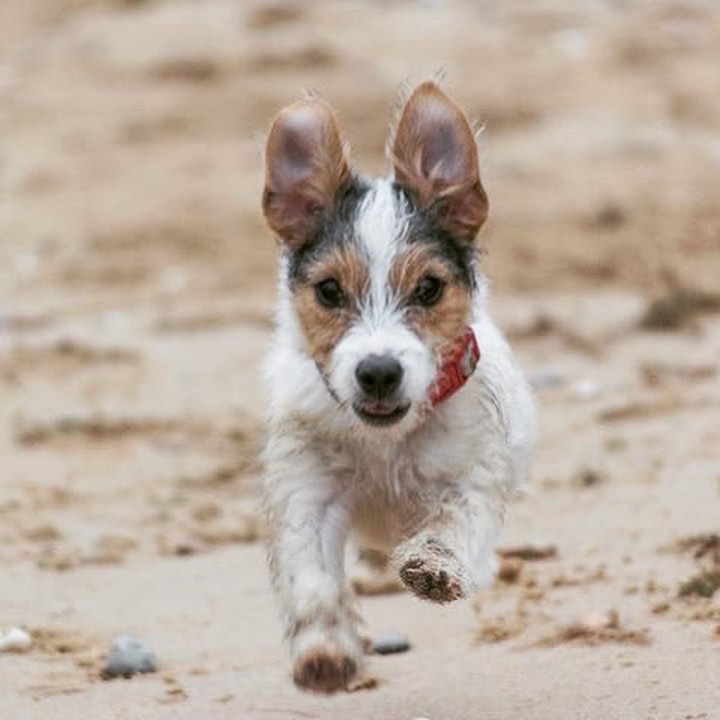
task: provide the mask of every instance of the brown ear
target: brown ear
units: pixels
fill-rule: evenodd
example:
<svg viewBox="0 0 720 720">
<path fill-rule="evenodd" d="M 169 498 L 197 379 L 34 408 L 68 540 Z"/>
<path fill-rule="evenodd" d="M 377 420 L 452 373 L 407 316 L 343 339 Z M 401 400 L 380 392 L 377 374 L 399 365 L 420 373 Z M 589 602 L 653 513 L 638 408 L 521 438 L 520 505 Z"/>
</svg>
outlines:
<svg viewBox="0 0 720 720">
<path fill-rule="evenodd" d="M 290 106 L 279 113 L 273 124 L 267 141 L 265 189 L 263 195 L 263 210 L 269 226 L 292 250 L 301 247 L 317 229 L 323 213 L 332 203 L 339 188 L 349 177 L 349 169 L 332 110 L 319 99 L 309 99 Z"/>
<path fill-rule="evenodd" d="M 472 241 L 487 217 L 488 203 L 479 175 L 477 148 L 473 132 L 462 110 L 431 81 L 425 81 L 416 88 L 405 105 L 398 124 L 392 151 L 396 181 L 412 193 L 423 208 L 432 209 L 442 227 L 457 238 L 468 242 Z"/>
</svg>

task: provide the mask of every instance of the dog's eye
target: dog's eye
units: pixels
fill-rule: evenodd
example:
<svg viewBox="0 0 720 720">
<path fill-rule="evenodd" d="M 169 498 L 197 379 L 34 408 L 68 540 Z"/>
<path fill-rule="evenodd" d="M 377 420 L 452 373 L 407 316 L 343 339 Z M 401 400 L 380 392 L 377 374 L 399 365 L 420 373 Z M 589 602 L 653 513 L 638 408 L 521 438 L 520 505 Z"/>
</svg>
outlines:
<svg viewBox="0 0 720 720">
<path fill-rule="evenodd" d="M 414 304 L 420 305 L 425 307 L 429 307 L 438 303 L 441 298 L 445 287 L 443 281 L 433 276 L 424 276 L 418 283 L 414 291 L 411 299 Z"/>
<path fill-rule="evenodd" d="M 329 309 L 336 309 L 341 307 L 344 303 L 345 297 L 339 284 L 335 279 L 331 278 L 318 283 L 315 287 L 316 296 L 320 304 Z"/>
</svg>

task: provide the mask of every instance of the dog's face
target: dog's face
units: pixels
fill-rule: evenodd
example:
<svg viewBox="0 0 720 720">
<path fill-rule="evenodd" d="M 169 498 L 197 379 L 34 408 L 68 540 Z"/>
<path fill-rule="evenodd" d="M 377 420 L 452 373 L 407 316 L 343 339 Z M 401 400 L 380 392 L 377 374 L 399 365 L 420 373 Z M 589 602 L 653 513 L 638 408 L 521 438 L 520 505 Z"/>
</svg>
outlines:
<svg viewBox="0 0 720 720">
<path fill-rule="evenodd" d="M 263 206 L 269 224 L 282 240 L 287 253 L 288 283 L 306 346 L 334 397 L 369 427 L 410 425 L 424 406 L 443 359 L 470 320 L 474 284 L 474 237 L 487 216 L 487 200 L 479 180 L 477 154 L 473 133 L 460 109 L 431 82 L 417 87 L 403 110 L 393 144 L 394 180 L 365 180 L 351 174 L 331 110 L 319 100 L 308 100 L 287 108 L 276 119 L 268 139 L 266 184 Z"/>
</svg>

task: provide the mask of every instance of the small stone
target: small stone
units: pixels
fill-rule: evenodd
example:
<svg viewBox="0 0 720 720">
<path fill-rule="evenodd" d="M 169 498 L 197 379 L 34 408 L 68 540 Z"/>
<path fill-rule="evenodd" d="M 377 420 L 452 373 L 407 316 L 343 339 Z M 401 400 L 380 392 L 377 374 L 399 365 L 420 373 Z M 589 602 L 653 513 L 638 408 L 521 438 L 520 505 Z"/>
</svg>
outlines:
<svg viewBox="0 0 720 720">
<path fill-rule="evenodd" d="M 574 397 L 579 400 L 590 400 L 599 397 L 601 393 L 601 386 L 595 381 L 591 379 L 582 379 L 572 384 L 571 388 L 571 392 Z"/>
<path fill-rule="evenodd" d="M 374 637 L 372 644 L 372 653 L 377 654 L 384 655 L 407 652 L 411 646 L 409 640 L 405 635 L 398 633 L 387 633 Z"/>
<path fill-rule="evenodd" d="M 538 390 L 559 388 L 566 384 L 567 378 L 565 374 L 558 370 L 551 368 L 544 368 L 537 370 L 530 375 L 530 381 L 532 386 Z"/>
<path fill-rule="evenodd" d="M 578 626 L 588 632 L 596 632 L 608 629 L 617 629 L 620 625 L 618 612 L 615 609 L 608 612 L 591 612 L 581 619 Z"/>
<path fill-rule="evenodd" d="M 155 654 L 138 639 L 130 635 L 120 635 L 113 639 L 111 645 L 107 663 L 103 672 L 103 678 L 108 679 L 118 677 L 131 677 L 138 673 L 151 673 L 156 671 L 157 665 Z"/>
<path fill-rule="evenodd" d="M 32 646 L 32 637 L 28 632 L 18 627 L 12 627 L 0 632 L 0 652 L 14 652 L 18 653 L 27 651 Z"/>
</svg>

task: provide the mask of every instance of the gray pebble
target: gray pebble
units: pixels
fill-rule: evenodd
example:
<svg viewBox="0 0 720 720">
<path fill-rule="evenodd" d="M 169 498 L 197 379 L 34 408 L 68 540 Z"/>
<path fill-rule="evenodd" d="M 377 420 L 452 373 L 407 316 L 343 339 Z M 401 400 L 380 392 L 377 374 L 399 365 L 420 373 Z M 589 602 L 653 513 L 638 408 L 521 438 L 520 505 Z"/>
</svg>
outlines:
<svg viewBox="0 0 720 720">
<path fill-rule="evenodd" d="M 542 368 L 531 372 L 529 376 L 531 385 L 537 390 L 546 389 L 552 389 L 561 387 L 567 383 L 567 376 L 562 371 L 552 368 Z"/>
<path fill-rule="evenodd" d="M 374 654 L 386 655 L 405 652 L 409 650 L 411 646 L 407 636 L 399 633 L 387 633 L 374 637 L 372 645 L 372 650 Z"/>
<path fill-rule="evenodd" d="M 587 378 L 573 383 L 571 387 L 571 392 L 576 399 L 583 400 L 591 400 L 601 395 L 601 386 L 597 381 Z"/>
<path fill-rule="evenodd" d="M 103 674 L 105 678 L 130 677 L 138 673 L 151 673 L 156 671 L 157 665 L 155 654 L 138 639 L 130 635 L 121 635 L 114 638 L 111 644 L 109 656 Z"/>
<path fill-rule="evenodd" d="M 0 631 L 0 652 L 26 652 L 32 645 L 32 637 L 28 632 L 18 627 L 11 627 L 6 630 Z"/>
</svg>

